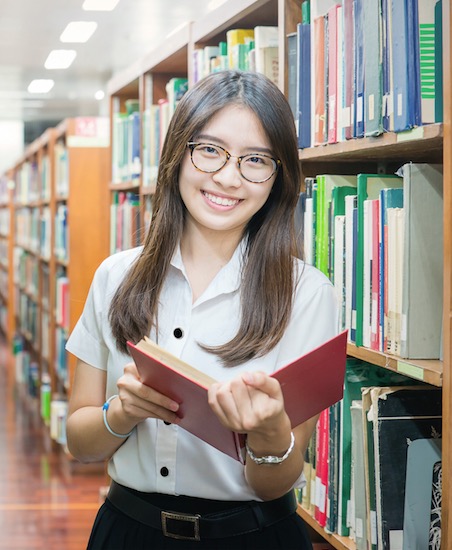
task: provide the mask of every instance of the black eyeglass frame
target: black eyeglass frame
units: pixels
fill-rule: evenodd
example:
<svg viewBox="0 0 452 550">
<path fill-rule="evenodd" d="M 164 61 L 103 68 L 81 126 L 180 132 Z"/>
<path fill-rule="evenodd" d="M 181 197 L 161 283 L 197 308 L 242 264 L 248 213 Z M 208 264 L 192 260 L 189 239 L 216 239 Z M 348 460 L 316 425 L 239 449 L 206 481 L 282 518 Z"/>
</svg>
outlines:
<svg viewBox="0 0 452 550">
<path fill-rule="evenodd" d="M 264 183 L 273 177 L 278 171 L 281 165 L 281 161 L 263 153 L 252 153 L 236 157 L 237 156 L 232 155 L 224 148 L 215 144 L 204 142 L 187 142 L 187 145 L 190 150 L 190 158 L 193 165 L 198 171 L 205 173 L 217 173 L 226 165 L 231 158 L 236 158 L 240 174 L 245 180 L 251 183 Z M 241 162 L 244 158 L 253 156 L 255 155 L 265 157 L 271 160 L 274 165 L 274 169 L 271 175 L 263 180 L 255 181 L 249 179 L 244 176 L 241 169 Z M 226 155 L 226 159 L 223 165 L 219 168 L 215 170 L 205 170 L 201 169 L 194 163 L 193 154 L 194 149 L 200 145 L 210 146 L 222 150 Z"/>
</svg>

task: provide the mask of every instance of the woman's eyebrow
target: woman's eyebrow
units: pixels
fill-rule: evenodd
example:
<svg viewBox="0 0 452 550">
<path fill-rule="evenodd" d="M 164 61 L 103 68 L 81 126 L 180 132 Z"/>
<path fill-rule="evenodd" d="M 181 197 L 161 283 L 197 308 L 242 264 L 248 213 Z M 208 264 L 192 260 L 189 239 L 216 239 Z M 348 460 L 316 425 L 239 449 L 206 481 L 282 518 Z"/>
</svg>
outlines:
<svg viewBox="0 0 452 550">
<path fill-rule="evenodd" d="M 218 144 L 222 146 L 227 149 L 227 144 L 222 139 L 212 135 L 208 134 L 197 134 L 196 137 L 196 141 L 205 140 L 210 143 L 214 144 Z M 251 152 L 260 152 L 265 153 L 271 155 L 273 154 L 269 148 L 256 146 L 249 146 L 243 148 Z"/>
</svg>

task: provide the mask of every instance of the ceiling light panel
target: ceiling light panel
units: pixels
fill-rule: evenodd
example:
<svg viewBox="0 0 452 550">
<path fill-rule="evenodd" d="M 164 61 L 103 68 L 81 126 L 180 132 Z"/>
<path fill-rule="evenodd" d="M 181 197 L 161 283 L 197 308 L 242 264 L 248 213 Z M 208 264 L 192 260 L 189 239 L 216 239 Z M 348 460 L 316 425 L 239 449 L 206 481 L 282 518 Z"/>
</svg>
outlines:
<svg viewBox="0 0 452 550">
<path fill-rule="evenodd" d="M 57 69 L 67 69 L 71 65 L 74 60 L 76 56 L 76 50 L 52 50 L 49 54 L 46 60 L 45 64 L 45 68 L 50 70 Z"/>
<path fill-rule="evenodd" d="M 97 23 L 88 21 L 75 21 L 68 24 L 63 32 L 60 37 L 60 41 L 66 43 L 84 43 L 88 41 L 95 31 L 97 27 Z"/>
<path fill-rule="evenodd" d="M 54 81 L 50 79 L 36 79 L 32 81 L 31 82 L 28 87 L 28 92 L 31 93 L 47 93 L 52 89 L 54 85 Z"/>
<path fill-rule="evenodd" d="M 115 8 L 119 1 L 120 0 L 85 0 L 81 8 L 87 11 L 111 11 Z"/>
</svg>

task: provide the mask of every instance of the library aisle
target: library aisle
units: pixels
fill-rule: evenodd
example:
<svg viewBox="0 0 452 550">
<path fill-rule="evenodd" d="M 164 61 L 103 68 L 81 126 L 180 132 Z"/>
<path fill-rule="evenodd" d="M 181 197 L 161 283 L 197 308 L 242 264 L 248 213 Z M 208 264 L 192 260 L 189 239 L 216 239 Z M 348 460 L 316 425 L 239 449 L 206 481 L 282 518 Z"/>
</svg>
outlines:
<svg viewBox="0 0 452 550">
<path fill-rule="evenodd" d="M 99 491 L 107 481 L 102 465 L 71 465 L 54 450 L 48 433 L 42 422 L 36 405 L 24 406 L 14 389 L 12 357 L 4 341 L 0 342 L 0 549 L 8 550 L 84 550 L 92 523 L 99 505 Z"/>
</svg>

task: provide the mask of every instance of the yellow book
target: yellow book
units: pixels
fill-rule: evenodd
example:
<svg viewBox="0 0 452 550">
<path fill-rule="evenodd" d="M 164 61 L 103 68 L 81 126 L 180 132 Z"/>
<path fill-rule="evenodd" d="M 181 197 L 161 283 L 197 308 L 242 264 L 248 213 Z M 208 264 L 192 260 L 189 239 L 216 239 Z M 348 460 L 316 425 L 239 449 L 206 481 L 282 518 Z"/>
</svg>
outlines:
<svg viewBox="0 0 452 550">
<path fill-rule="evenodd" d="M 237 68 L 234 59 L 238 57 L 233 53 L 237 51 L 239 44 L 245 44 L 250 41 L 254 40 L 254 29 L 232 29 L 226 32 L 227 50 L 228 54 L 229 68 Z"/>
</svg>

